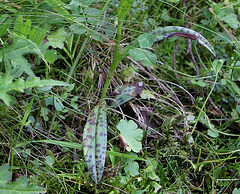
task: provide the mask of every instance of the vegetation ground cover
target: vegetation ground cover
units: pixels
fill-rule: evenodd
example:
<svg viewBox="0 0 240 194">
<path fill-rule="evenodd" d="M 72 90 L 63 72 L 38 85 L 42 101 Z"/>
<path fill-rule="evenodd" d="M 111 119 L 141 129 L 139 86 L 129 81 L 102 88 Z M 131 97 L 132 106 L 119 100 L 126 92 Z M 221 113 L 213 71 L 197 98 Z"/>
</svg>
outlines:
<svg viewBox="0 0 240 194">
<path fill-rule="evenodd" d="M 239 161 L 240 143 L 240 88 L 240 60 L 239 31 L 240 3 L 236 1 L 221 1 L 151 0 L 147 1 L 107 0 L 103 1 L 85 0 L 14 0 L 12 1 L 0 1 L 0 129 L 0 172 L 0 192 L 9 193 L 13 190 L 17 192 L 42 193 L 203 193 L 240 193 L 240 165 Z"/>
</svg>

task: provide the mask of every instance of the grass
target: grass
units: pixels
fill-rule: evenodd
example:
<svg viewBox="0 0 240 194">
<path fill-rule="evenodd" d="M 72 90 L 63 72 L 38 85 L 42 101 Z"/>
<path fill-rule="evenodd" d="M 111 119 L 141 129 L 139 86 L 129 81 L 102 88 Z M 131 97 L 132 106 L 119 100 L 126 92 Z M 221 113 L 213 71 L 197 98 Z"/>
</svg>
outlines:
<svg viewBox="0 0 240 194">
<path fill-rule="evenodd" d="M 54 62 L 44 61 L 37 54 L 25 53 L 25 57 L 36 77 L 67 82 L 69 86 L 61 86 L 37 88 L 26 88 L 24 92 L 12 90 L 7 93 L 16 97 L 16 102 L 8 106 L 1 100 L 0 105 L 0 157 L 0 165 L 8 163 L 13 174 L 12 181 L 26 175 L 31 183 L 44 187 L 47 193 L 197 193 L 239 193 L 240 183 L 239 152 L 240 148 L 239 129 L 240 106 L 239 101 L 240 94 L 239 85 L 240 78 L 239 53 L 239 32 L 238 11 L 240 2 L 213 2 L 199 1 L 195 4 L 184 0 L 173 2 L 150 0 L 146 2 L 135 1 L 124 20 L 122 28 L 117 30 L 117 8 L 120 1 L 104 1 L 100 3 L 87 1 L 28 1 L 22 1 L 0 2 L 0 13 L 9 17 L 3 24 L 11 23 L 0 39 L 2 52 L 12 43 L 15 21 L 18 15 L 23 15 L 24 21 L 31 20 L 32 27 L 37 25 L 42 32 L 47 33 L 44 40 L 48 41 L 47 37 L 63 27 L 65 33 L 56 38 L 57 46 L 50 45 L 50 50 L 56 51 L 57 58 Z M 102 179 L 99 184 L 95 184 L 89 175 L 83 152 L 82 133 L 90 112 L 100 100 L 105 98 L 108 105 L 108 138 L 106 163 Z M 120 61 L 119 51 L 145 32 L 160 26 L 187 26 L 206 37 L 216 51 L 217 59 L 206 49 L 193 40 L 191 51 L 187 53 L 189 43 L 187 38 L 182 38 L 178 46 L 179 37 L 172 37 L 156 43 L 148 50 L 157 55 L 157 63 L 150 67 L 132 59 L 128 56 Z M 126 151 L 117 126 L 121 119 L 134 120 L 143 131 L 140 153 Z M 114 97 L 114 91 L 117 87 L 127 83 L 131 84 L 144 82 L 144 92 L 117 108 L 112 108 L 110 104 Z M 1 58 L 1 75 L 5 75 L 8 67 L 15 68 L 11 63 Z M 30 79 L 28 74 L 24 73 L 12 79 Z M 109 84 L 104 85 L 111 71 Z M 208 8 L 212 8 L 216 15 L 212 14 Z M 83 17 L 75 20 L 75 15 Z M 0 83 L 0 91 L 5 86 Z M 76 6 L 82 2 L 81 8 Z M 116 32 L 120 35 L 116 39 Z M 233 40 L 229 34 L 234 35 Z"/>
</svg>

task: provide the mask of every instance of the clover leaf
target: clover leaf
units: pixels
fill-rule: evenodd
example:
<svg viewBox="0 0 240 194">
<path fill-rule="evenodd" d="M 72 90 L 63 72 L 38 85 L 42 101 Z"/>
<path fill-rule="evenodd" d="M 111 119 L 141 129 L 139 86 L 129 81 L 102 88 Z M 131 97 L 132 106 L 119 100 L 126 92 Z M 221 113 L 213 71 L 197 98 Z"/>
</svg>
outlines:
<svg viewBox="0 0 240 194">
<path fill-rule="evenodd" d="M 138 128 L 137 124 L 134 121 L 130 120 L 129 122 L 122 119 L 117 126 L 117 128 L 120 132 L 120 138 L 122 139 L 123 143 L 124 144 L 127 151 L 131 151 L 132 150 L 137 153 L 142 149 L 142 145 L 141 141 L 143 137 L 143 130 Z"/>
</svg>

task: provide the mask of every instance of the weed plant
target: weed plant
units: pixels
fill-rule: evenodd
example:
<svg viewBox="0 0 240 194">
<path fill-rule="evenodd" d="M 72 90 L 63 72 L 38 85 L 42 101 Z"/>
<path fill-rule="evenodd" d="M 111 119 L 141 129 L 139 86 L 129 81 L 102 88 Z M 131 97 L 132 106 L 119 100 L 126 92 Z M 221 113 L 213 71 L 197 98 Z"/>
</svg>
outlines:
<svg viewBox="0 0 240 194">
<path fill-rule="evenodd" d="M 240 88 L 240 54 L 239 31 L 240 3 L 236 1 L 202 1 L 170 0 L 129 1 L 109 0 L 102 1 L 86 0 L 27 0 L 0 1 L 0 149 L 0 193 L 28 191 L 32 193 L 215 193 L 240 193 L 240 165 L 239 161 L 240 145 Z M 94 172 L 88 162 L 90 156 L 85 147 L 95 145 L 94 154 L 98 157 L 97 144 L 84 142 L 90 133 L 106 146 L 104 157 L 100 162 L 103 166 L 103 175 L 94 178 Z M 152 36 L 155 28 L 179 26 L 193 30 L 207 39 L 200 45 L 201 38 L 184 32 L 173 32 L 156 42 L 160 35 Z M 85 131 L 91 127 L 106 130 L 106 139 L 99 139 L 101 131 Z M 107 120 L 103 119 L 104 127 L 100 127 L 100 114 L 106 114 Z M 99 119 L 96 125 L 91 125 L 95 119 Z M 130 91 L 131 95 L 124 93 L 126 89 Z"/>
</svg>

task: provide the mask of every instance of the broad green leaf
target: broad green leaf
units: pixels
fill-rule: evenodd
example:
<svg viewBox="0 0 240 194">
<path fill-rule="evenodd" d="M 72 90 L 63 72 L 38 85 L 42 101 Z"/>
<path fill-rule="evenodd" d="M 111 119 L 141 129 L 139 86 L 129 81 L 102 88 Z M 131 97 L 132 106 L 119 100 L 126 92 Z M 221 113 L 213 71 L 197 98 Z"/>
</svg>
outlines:
<svg viewBox="0 0 240 194">
<path fill-rule="evenodd" d="M 141 94 L 140 95 L 142 99 L 156 99 L 156 98 L 153 92 L 152 92 L 148 90 L 143 90 Z"/>
<path fill-rule="evenodd" d="M 224 62 L 226 61 L 221 59 L 219 60 L 215 60 L 212 62 L 212 66 L 214 71 L 216 74 L 220 71 L 222 67 Z"/>
<path fill-rule="evenodd" d="M 237 105 L 236 108 L 237 111 L 240 115 L 240 105 Z"/>
<path fill-rule="evenodd" d="M 48 121 L 49 119 L 48 115 L 47 117 L 48 113 L 48 109 L 44 107 L 40 109 L 42 110 L 40 111 L 41 113 L 39 114 L 43 117 L 44 121 Z"/>
<path fill-rule="evenodd" d="M 136 162 L 135 162 L 133 158 L 123 158 L 123 159 L 121 158 L 123 162 L 124 163 L 125 163 L 124 171 L 127 173 L 128 173 L 133 177 L 138 175 L 139 173 L 139 164 Z M 136 154 L 132 152 L 127 152 L 123 155 L 128 155 L 130 156 L 137 157 L 137 154 Z"/>
<path fill-rule="evenodd" d="M 54 106 L 57 111 L 62 111 L 64 107 L 60 99 L 55 96 L 51 96 L 53 97 L 48 97 L 46 100 L 45 105 L 46 103 L 46 106 L 50 105 Z"/>
<path fill-rule="evenodd" d="M 154 66 L 152 65 L 156 64 L 157 60 L 157 56 L 149 51 L 144 49 L 138 48 L 140 49 L 135 48 L 137 49 L 131 49 L 129 52 L 130 57 L 135 61 L 141 61 L 145 64 L 143 65 L 150 66 Z"/>
<path fill-rule="evenodd" d="M 117 126 L 117 128 L 120 132 L 121 139 L 124 141 L 123 144 L 126 145 L 126 150 L 130 152 L 132 150 L 137 153 L 142 149 L 142 145 L 141 141 L 143 137 L 143 130 L 138 128 L 137 124 L 134 121 L 130 120 L 129 122 L 122 119 Z"/>
<path fill-rule="evenodd" d="M 240 189 L 236 188 L 234 189 L 232 194 L 240 194 Z"/>
<path fill-rule="evenodd" d="M 193 79 L 191 79 L 191 83 L 195 85 L 202 86 L 200 87 L 205 87 L 206 85 L 206 83 L 200 80 L 201 81 L 197 81 Z"/>
<path fill-rule="evenodd" d="M 28 184 L 29 181 L 26 176 L 19 178 L 15 181 L 10 183 L 11 182 L 9 182 L 12 175 L 12 174 L 9 170 L 9 166 L 10 165 L 6 164 L 0 167 L 0 193 L 7 194 L 13 194 L 11 193 L 17 194 L 21 194 L 25 193 L 29 194 L 46 193 L 46 191 L 41 187 L 40 187 L 35 184 Z"/>
<path fill-rule="evenodd" d="M 137 162 L 133 161 L 129 162 L 128 162 L 124 168 L 125 172 L 128 173 L 133 177 L 138 175 L 139 173 L 139 164 Z"/>
<path fill-rule="evenodd" d="M 161 185 L 154 181 L 151 181 L 151 185 L 154 187 L 154 191 L 152 192 L 157 193 L 159 192 L 159 190 L 163 187 Z"/>
<path fill-rule="evenodd" d="M 14 79 L 10 74 L 10 70 L 9 70 L 2 76 L 0 76 L 0 99 L 2 99 L 6 105 L 10 106 L 9 105 L 15 102 L 15 97 L 12 96 L 7 93 L 15 90 L 23 93 L 26 88 L 36 87 L 55 86 L 67 86 L 68 84 L 64 82 L 52 80 L 40 80 L 40 78 L 35 77 L 30 80 L 26 81 L 21 78 L 18 79 L 14 81 Z"/>
<path fill-rule="evenodd" d="M 0 187 L 1 189 L 2 185 L 7 184 L 9 181 L 12 175 L 12 173 L 8 171 L 9 167 L 9 166 L 10 165 L 6 164 L 0 167 L 1 171 L 0 176 Z"/>
<path fill-rule="evenodd" d="M 56 97 L 54 97 L 54 107 L 55 107 L 57 111 L 62 111 L 64 107 L 60 99 Z"/>
<path fill-rule="evenodd" d="M 240 24 L 240 22 L 239 22 L 236 14 L 231 13 L 231 14 L 228 15 L 221 18 L 221 20 L 225 22 L 230 25 L 230 27 L 234 29 L 238 29 Z"/>
<path fill-rule="evenodd" d="M 8 45 L 6 45 L 3 53 L 3 49 L 0 49 L 0 61 L 4 61 L 2 57 L 4 56 L 5 68 L 7 69 L 12 66 L 13 68 L 11 74 L 15 77 L 20 77 L 24 72 L 31 77 L 35 76 L 31 68 L 32 68 L 30 63 L 29 63 L 25 57 L 26 54 L 30 53 L 34 53 L 39 56 L 39 58 L 43 60 L 46 64 L 48 60 L 52 63 L 57 58 L 53 56 L 51 57 L 50 58 L 49 54 L 55 51 L 49 51 L 46 45 L 42 45 L 44 37 L 45 37 L 45 33 L 36 27 L 29 31 L 31 23 L 30 20 L 26 21 L 23 25 L 23 19 L 20 15 L 16 20 L 14 28 L 14 31 L 12 35 L 12 43 Z M 29 32 L 29 37 L 27 37 L 27 32 Z M 48 59 L 45 59 L 45 55 L 46 57 Z"/>
<path fill-rule="evenodd" d="M 225 86 L 226 84 L 227 86 L 227 80 L 225 79 L 221 79 L 221 84 Z"/>
<path fill-rule="evenodd" d="M 240 95 L 240 89 L 238 85 L 236 83 L 229 79 L 226 79 L 227 83 L 228 90 L 233 93 L 236 94 Z"/>
<path fill-rule="evenodd" d="M 106 106 L 105 101 L 102 101 L 97 104 L 89 115 L 87 121 L 87 122 L 84 128 L 83 139 L 83 147 L 85 160 L 88 168 L 90 172 L 90 175 L 97 184 L 100 180 L 102 176 L 104 168 L 105 162 L 106 153 L 107 145 L 107 121 Z"/>
<path fill-rule="evenodd" d="M 103 172 L 104 170 L 106 154 L 107 146 L 107 111 L 105 101 L 104 101 L 100 103 L 99 112 L 97 122 L 96 141 L 96 156 L 95 154 L 96 161 L 97 179 L 98 183 L 102 177 Z"/>
<path fill-rule="evenodd" d="M 38 78 L 33 78 L 32 80 L 37 82 L 34 83 L 36 83 L 35 86 L 42 87 L 47 87 L 51 86 L 49 87 L 56 86 L 68 86 L 69 84 L 65 82 L 54 80 L 50 79 L 46 80 L 41 80 Z M 35 85 L 29 86 L 28 83 L 32 84 L 30 82 L 31 80 L 30 80 L 26 83 L 28 87 L 35 87 L 33 86 Z"/>
<path fill-rule="evenodd" d="M 93 31 L 93 32 L 88 33 L 92 35 L 90 36 L 95 40 L 99 42 L 104 43 L 102 35 L 98 33 Z"/>
<path fill-rule="evenodd" d="M 75 85 L 75 83 L 71 84 L 69 84 L 69 85 L 66 89 L 65 87 L 66 92 L 70 92 L 74 89 Z M 76 99 L 73 101 L 77 101 L 78 97 L 79 96 L 76 96 L 71 99 Z"/>
<path fill-rule="evenodd" d="M 38 31 L 38 27 L 36 26 L 33 28 L 32 28 L 29 34 L 29 40 L 34 41 L 35 37 L 36 38 Z"/>
<path fill-rule="evenodd" d="M 207 132 L 209 136 L 215 138 L 219 137 L 219 133 L 210 129 L 209 128 Z"/>
<path fill-rule="evenodd" d="M 87 31 L 87 27 L 84 25 L 86 22 L 86 18 L 84 17 L 78 17 L 74 20 L 76 20 L 76 22 L 70 25 L 69 29 L 76 34 L 83 34 Z"/>
<path fill-rule="evenodd" d="M 154 38 L 153 35 L 149 34 L 143 34 L 138 37 L 138 42 L 141 48 L 148 48 L 152 46 L 154 42 Z"/>
<path fill-rule="evenodd" d="M 7 19 L 8 15 L 1 15 L 0 18 L 0 24 L 2 25 L 3 22 Z"/>
<path fill-rule="evenodd" d="M 121 157 L 122 156 L 118 157 L 114 155 L 109 155 L 109 156 L 112 166 L 115 166 L 117 163 L 121 161 Z M 111 146 L 110 151 L 116 152 L 120 153 L 120 149 L 119 148 L 115 146 Z"/>
<path fill-rule="evenodd" d="M 0 37 L 6 33 L 9 28 L 11 24 L 11 20 L 9 20 L 3 24 L 0 25 Z"/>
<path fill-rule="evenodd" d="M 43 43 L 43 40 L 45 36 L 45 34 L 42 30 L 41 32 L 37 34 L 37 35 L 33 41 L 36 45 L 39 45 Z M 41 48 L 40 45 L 39 47 Z"/>
<path fill-rule="evenodd" d="M 15 22 L 14 28 L 14 32 L 18 33 L 22 33 L 21 32 L 23 24 L 23 18 L 24 17 L 21 16 L 17 17 L 17 18 Z"/>
<path fill-rule="evenodd" d="M 77 6 L 81 6 L 85 8 L 90 6 L 94 1 L 95 0 L 80 0 L 82 1 L 78 0 L 71 0 L 70 4 L 68 5 L 72 7 L 73 5 Z"/>
<path fill-rule="evenodd" d="M 146 173 L 148 177 L 149 178 L 156 181 L 158 181 L 161 179 L 157 176 L 156 172 L 157 162 L 156 160 L 151 160 L 148 164 L 148 166 L 145 170 Z"/>
<path fill-rule="evenodd" d="M 39 55 L 41 59 L 45 57 L 42 54 L 40 49 L 34 45 L 29 41 L 20 36 L 17 38 L 13 38 L 13 42 L 8 46 L 5 48 L 4 53 L 4 60 L 7 64 L 8 61 L 10 61 L 13 68 L 12 73 L 15 77 L 20 77 L 24 72 L 30 76 L 33 77 L 34 75 L 33 70 L 32 72 L 31 66 L 28 62 L 24 55 L 28 53 L 35 53 Z M 2 59 L 2 50 L 0 50 L 0 62 Z"/>
<path fill-rule="evenodd" d="M 65 6 L 65 4 L 60 0 L 44 0 L 44 2 L 46 2 L 52 9 L 58 13 L 58 15 L 64 18 L 68 21 L 72 21 L 68 19 L 73 19 L 71 14 L 64 8 Z"/>
<path fill-rule="evenodd" d="M 55 161 L 54 157 L 50 156 L 47 156 L 45 160 L 46 164 L 50 166 L 52 166 L 55 162 Z"/>
<path fill-rule="evenodd" d="M 47 50 L 44 54 L 44 56 L 45 60 L 49 62 L 49 63 L 53 63 L 57 58 L 57 51 L 55 50 Z"/>
<path fill-rule="evenodd" d="M 21 31 L 21 34 L 25 36 L 27 36 L 29 33 L 31 26 L 31 22 L 32 21 L 28 20 L 23 24 Z"/>
<path fill-rule="evenodd" d="M 210 23 L 209 20 L 204 20 L 204 19 L 200 21 L 202 24 L 207 25 Z"/>
<path fill-rule="evenodd" d="M 12 21 L 11 19 L 7 19 L 7 15 L 1 15 L 0 18 L 0 37 L 6 33 L 10 26 Z"/>
<path fill-rule="evenodd" d="M 123 104 L 132 99 L 142 92 L 144 86 L 142 82 L 141 82 L 137 84 L 126 84 L 118 87 L 115 91 L 118 95 L 116 97 L 113 101 L 111 106 L 115 108 Z"/>
<path fill-rule="evenodd" d="M 59 29 L 55 32 L 48 36 L 49 43 L 52 47 L 56 48 L 60 48 L 62 49 L 64 45 L 64 42 L 67 37 L 67 33 L 65 32 L 64 28 L 61 28 Z"/>
<path fill-rule="evenodd" d="M 137 156 L 135 156 L 128 154 L 120 153 L 118 152 L 108 151 L 106 152 L 108 156 L 109 155 L 110 155 L 122 158 L 128 158 L 134 160 L 135 160 L 146 161 L 144 162 L 148 161 L 148 160 L 141 158 Z"/>
<path fill-rule="evenodd" d="M 70 1 L 69 5 L 71 9 L 74 14 L 78 14 L 82 13 L 83 7 L 83 2 L 81 2 L 78 0 L 71 0 L 71 3 Z"/>
<path fill-rule="evenodd" d="M 89 7 L 88 6 L 86 14 L 90 16 L 97 16 L 101 14 L 101 10 L 95 8 Z M 96 21 L 96 19 L 92 19 L 90 18 L 86 20 L 91 24 L 95 23 Z"/>
<path fill-rule="evenodd" d="M 207 114 L 204 113 L 206 112 L 201 112 L 201 114 L 199 120 L 202 124 L 208 127 L 208 135 L 212 137 L 216 138 L 220 135 L 219 134 L 212 123 L 211 122 Z"/>
</svg>

